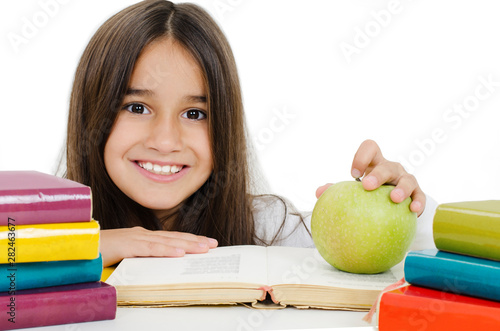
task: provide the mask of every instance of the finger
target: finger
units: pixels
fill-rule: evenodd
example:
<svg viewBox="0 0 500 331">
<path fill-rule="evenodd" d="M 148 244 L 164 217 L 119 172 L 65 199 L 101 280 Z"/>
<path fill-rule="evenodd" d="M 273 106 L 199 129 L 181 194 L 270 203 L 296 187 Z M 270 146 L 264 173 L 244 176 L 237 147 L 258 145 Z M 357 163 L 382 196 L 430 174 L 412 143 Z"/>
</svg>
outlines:
<svg viewBox="0 0 500 331">
<path fill-rule="evenodd" d="M 397 203 L 403 202 L 406 198 L 411 197 L 412 201 L 410 205 L 410 210 L 420 216 L 424 209 L 426 201 L 426 197 L 425 195 L 419 186 L 416 179 L 412 174 L 406 174 L 401 177 L 397 185 L 391 192 L 391 200 Z"/>
<path fill-rule="evenodd" d="M 207 252 L 210 248 L 208 244 L 204 242 L 195 241 L 191 241 L 177 238 L 170 238 L 162 236 L 158 236 L 152 235 L 154 236 L 150 236 L 145 240 L 141 240 L 141 242 L 147 242 L 149 246 L 155 244 L 163 245 L 167 247 L 171 247 L 178 248 L 187 253 L 203 253 Z"/>
<path fill-rule="evenodd" d="M 206 253 L 209 249 L 208 244 L 188 241 L 177 239 L 170 239 L 160 236 L 151 236 L 146 240 L 136 240 L 131 246 L 134 250 L 128 255 L 131 257 L 146 257 L 150 256 L 157 257 L 181 257 L 188 253 L 193 254 Z"/>
<path fill-rule="evenodd" d="M 171 238 L 181 239 L 183 240 L 207 244 L 210 248 L 214 248 L 217 247 L 218 243 L 216 239 L 198 235 L 190 234 L 190 233 L 171 231 L 155 231 L 159 234 L 166 237 Z"/>
<path fill-rule="evenodd" d="M 363 176 L 369 167 L 379 164 L 385 160 L 378 145 L 372 140 L 363 141 L 355 154 L 352 165 L 351 170 L 351 175 L 355 178 L 359 178 Z"/>
<path fill-rule="evenodd" d="M 371 170 L 371 172 L 366 176 L 362 179 L 363 187 L 367 190 L 373 190 L 379 187 L 385 183 L 395 185 L 398 183 L 399 179 L 405 172 L 403 167 L 399 163 L 386 161 L 379 164 Z"/>
<path fill-rule="evenodd" d="M 411 196 L 413 201 L 412 202 L 410 206 L 410 210 L 416 213 L 417 213 L 417 217 L 421 215 L 425 209 L 426 199 L 425 193 L 418 187 Z"/>
<path fill-rule="evenodd" d="M 391 200 L 397 203 L 403 202 L 406 198 L 410 197 L 413 193 L 419 186 L 415 177 L 411 174 L 405 173 L 399 177 L 399 180 L 395 188 L 391 192 Z"/>
<path fill-rule="evenodd" d="M 332 185 L 333 185 L 332 183 L 328 183 L 324 185 L 319 187 L 316 191 L 316 196 L 319 200 L 319 198 L 324 192 L 325 191 Z"/>
<path fill-rule="evenodd" d="M 172 238 L 201 243 L 205 243 L 211 248 L 217 247 L 218 243 L 216 239 L 210 238 L 205 236 L 195 235 L 190 233 L 174 231 L 163 231 L 159 230 L 155 231 L 148 230 L 141 227 L 136 227 L 132 229 L 137 229 L 137 231 L 141 231 L 142 235 L 149 236 L 159 236 L 167 238 Z M 143 238 L 146 239 L 148 238 Z"/>
<path fill-rule="evenodd" d="M 180 257 L 184 256 L 186 252 L 182 248 L 166 245 L 159 242 L 143 240 L 135 242 L 133 246 L 133 252 L 128 256 L 133 257 Z"/>
</svg>

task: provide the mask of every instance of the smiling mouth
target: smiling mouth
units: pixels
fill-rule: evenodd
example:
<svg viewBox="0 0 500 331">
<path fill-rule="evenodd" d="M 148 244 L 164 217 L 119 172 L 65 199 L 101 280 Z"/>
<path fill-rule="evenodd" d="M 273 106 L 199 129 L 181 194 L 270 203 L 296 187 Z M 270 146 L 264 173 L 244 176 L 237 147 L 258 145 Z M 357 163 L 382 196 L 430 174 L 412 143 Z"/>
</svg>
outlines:
<svg viewBox="0 0 500 331">
<path fill-rule="evenodd" d="M 162 165 L 156 164 L 149 162 L 138 162 L 140 161 L 136 162 L 139 166 L 147 171 L 155 174 L 164 175 L 171 175 L 180 172 L 184 167 L 185 166 L 175 165 Z"/>
</svg>

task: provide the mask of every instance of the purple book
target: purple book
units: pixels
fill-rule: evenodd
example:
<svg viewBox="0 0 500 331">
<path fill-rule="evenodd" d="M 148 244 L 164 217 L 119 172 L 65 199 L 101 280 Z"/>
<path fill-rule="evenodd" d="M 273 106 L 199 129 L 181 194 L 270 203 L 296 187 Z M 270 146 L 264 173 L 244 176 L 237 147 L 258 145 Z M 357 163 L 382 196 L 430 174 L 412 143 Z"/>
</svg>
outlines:
<svg viewBox="0 0 500 331">
<path fill-rule="evenodd" d="M 0 171 L 0 226 L 5 226 L 9 224 L 21 225 L 34 224 L 80 222 L 90 221 L 92 212 L 91 201 L 91 190 L 88 186 L 66 179 L 34 171 Z"/>
<path fill-rule="evenodd" d="M 6 330 L 64 324 L 115 319 L 117 304 L 115 287 L 102 282 L 85 283 L 8 292 L 0 292 L 0 330 Z"/>
</svg>

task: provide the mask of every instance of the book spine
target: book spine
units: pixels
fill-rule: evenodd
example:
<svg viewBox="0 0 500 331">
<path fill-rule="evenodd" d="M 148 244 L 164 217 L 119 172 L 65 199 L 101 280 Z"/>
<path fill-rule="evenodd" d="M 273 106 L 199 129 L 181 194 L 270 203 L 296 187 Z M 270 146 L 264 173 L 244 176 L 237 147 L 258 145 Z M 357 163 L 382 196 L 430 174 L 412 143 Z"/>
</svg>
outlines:
<svg viewBox="0 0 500 331">
<path fill-rule="evenodd" d="M 406 330 L 425 331 L 437 331 L 448 330 L 459 331 L 482 330 L 500 330 L 500 304 L 491 307 L 485 300 L 468 302 L 467 297 L 460 296 L 454 294 L 411 286 L 413 294 L 408 295 L 405 291 L 408 287 L 384 293 L 381 297 L 378 316 L 379 331 L 402 331 Z"/>
<path fill-rule="evenodd" d="M 0 264 L 0 292 L 5 292 L 15 290 L 21 290 L 55 286 L 100 281 L 103 268 L 102 258 L 100 255 L 99 258 L 91 260 L 57 261 L 25 263 L 19 263 L 14 265 L 4 264 Z"/>
<path fill-rule="evenodd" d="M 93 286 L 89 288 L 59 291 L 57 287 L 47 288 L 46 291 L 35 292 L 19 291 L 13 295 L 0 297 L 0 305 L 1 309 L 0 320 L 0 329 L 5 330 L 56 325 L 114 319 L 116 315 L 116 292 L 115 288 L 104 283 L 97 282 L 97 286 Z"/>
<path fill-rule="evenodd" d="M 434 250 L 418 251 L 409 252 L 405 260 L 404 267 L 404 272 L 406 281 L 411 284 L 435 289 L 443 291 L 472 296 L 493 300 L 500 301 L 500 262 L 487 260 L 461 255 Z"/>
<path fill-rule="evenodd" d="M 500 260 L 500 226 L 500 214 L 481 211 L 476 210 L 462 209 L 455 207 L 439 206 L 434 217 L 433 230 L 435 244 L 437 248 L 444 251 L 495 260 Z"/>
<path fill-rule="evenodd" d="M 95 221 L 90 222 L 65 223 L 26 225 L 0 227 L 0 263 L 12 265 L 17 263 L 70 260 L 87 260 L 99 258 L 99 224 Z"/>
<path fill-rule="evenodd" d="M 91 199 L 91 188 L 84 186 L 53 189 L 26 190 L 18 191 L 0 191 L 0 226 L 5 226 L 9 223 L 9 219 L 19 225 L 51 223 L 62 223 L 90 221 L 92 212 Z"/>
</svg>

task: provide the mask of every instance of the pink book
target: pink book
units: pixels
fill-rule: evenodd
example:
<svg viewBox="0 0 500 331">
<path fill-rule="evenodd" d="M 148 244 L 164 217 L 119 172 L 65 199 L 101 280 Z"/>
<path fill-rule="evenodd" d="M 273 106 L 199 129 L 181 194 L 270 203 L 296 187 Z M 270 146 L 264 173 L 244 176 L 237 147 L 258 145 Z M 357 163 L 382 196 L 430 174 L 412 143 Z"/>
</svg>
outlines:
<svg viewBox="0 0 500 331">
<path fill-rule="evenodd" d="M 88 186 L 66 179 L 34 171 L 0 171 L 0 226 L 6 226 L 10 224 L 19 225 L 53 223 L 83 222 L 91 220 L 92 209 L 91 204 L 91 190 Z"/>
<path fill-rule="evenodd" d="M 114 319 L 116 315 L 116 291 L 114 287 L 103 282 L 84 283 L 17 291 L 4 292 L 0 293 L 0 330 L 6 330 L 64 324 Z"/>
</svg>

